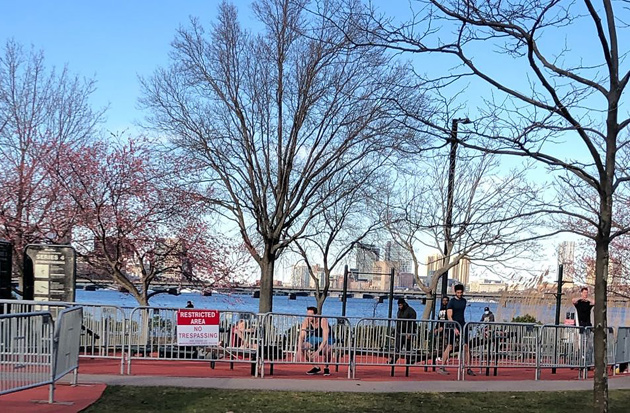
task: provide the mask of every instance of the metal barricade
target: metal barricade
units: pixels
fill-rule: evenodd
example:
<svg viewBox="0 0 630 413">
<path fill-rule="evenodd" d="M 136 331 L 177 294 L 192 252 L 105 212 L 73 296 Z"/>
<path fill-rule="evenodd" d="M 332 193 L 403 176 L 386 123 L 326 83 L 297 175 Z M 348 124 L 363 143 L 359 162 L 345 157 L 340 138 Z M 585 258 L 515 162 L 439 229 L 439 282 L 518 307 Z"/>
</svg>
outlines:
<svg viewBox="0 0 630 413">
<path fill-rule="evenodd" d="M 76 307 L 63 310 L 59 315 L 54 329 L 53 342 L 54 347 L 52 363 L 50 387 L 49 392 L 49 403 L 53 403 L 54 399 L 54 390 L 55 382 L 63 377 L 68 373 L 73 372 L 72 384 L 76 386 L 78 375 L 78 365 L 81 334 L 81 330 L 83 319 L 83 307 Z"/>
<path fill-rule="evenodd" d="M 617 332 L 615 344 L 615 364 L 630 363 L 630 327 L 618 327 Z"/>
<path fill-rule="evenodd" d="M 260 328 L 262 361 L 261 366 L 261 376 L 265 375 L 265 365 L 270 364 L 270 374 L 273 374 L 273 365 L 278 364 L 291 364 L 322 365 L 327 366 L 334 365 L 337 372 L 340 366 L 347 366 L 347 377 L 351 378 L 351 337 L 352 327 L 349 319 L 345 317 L 334 317 L 315 315 L 311 316 L 290 314 L 267 313 L 263 316 Z M 327 343 L 323 343 L 323 336 L 319 328 L 322 323 L 328 323 L 329 333 Z"/>
<path fill-rule="evenodd" d="M 457 323 L 449 321 L 385 319 L 379 318 L 363 318 L 355 326 L 352 350 L 353 362 L 356 367 L 353 371 L 353 379 L 359 366 L 386 366 L 391 367 L 391 375 L 395 374 L 393 369 L 398 366 L 405 366 L 407 375 L 411 366 L 430 368 L 439 368 L 454 367 L 458 378 L 460 377 L 460 356 L 462 349 L 462 341 L 454 330 L 459 327 Z M 448 360 L 441 360 L 448 345 L 451 345 Z"/>
<path fill-rule="evenodd" d="M 177 346 L 177 312 L 180 308 L 146 307 L 138 307 L 131 311 L 128 321 L 127 374 L 131 374 L 131 365 L 133 359 L 207 361 L 213 369 L 216 362 L 229 362 L 232 369 L 234 363 L 247 363 L 251 365 L 252 376 L 257 374 L 259 338 L 258 319 L 253 312 L 219 311 L 219 341 L 217 346 Z"/>
<path fill-rule="evenodd" d="M 538 354 L 537 379 L 540 377 L 540 369 L 547 368 L 586 368 L 585 352 L 586 342 L 586 331 L 583 327 L 562 325 L 544 325 L 540 328 Z"/>
<path fill-rule="evenodd" d="M 57 316 L 63 309 L 71 307 L 73 303 L 60 302 L 54 301 L 17 300 L 13 299 L 0 299 L 1 314 L 17 314 L 22 313 L 45 312 L 49 312 L 55 320 Z"/>
<path fill-rule="evenodd" d="M 107 358 L 120 359 L 120 374 L 124 374 L 124 360 L 126 347 L 127 325 L 127 318 L 122 308 L 116 306 L 93 304 L 82 304 L 75 304 L 80 305 L 83 309 L 83 317 L 81 329 L 80 357 L 87 358 Z"/>
<path fill-rule="evenodd" d="M 0 394 L 5 394 L 42 385 L 49 384 L 51 380 L 53 349 L 52 336 L 54 325 L 52 315 L 48 312 L 34 312 L 19 314 L 5 314 L 0 316 Z"/>
<path fill-rule="evenodd" d="M 594 368 L 594 327 L 584 327 L 584 335 L 583 339 L 585 367 L 587 368 L 583 370 L 583 378 L 588 378 L 588 368 Z M 607 366 L 614 366 L 616 363 L 616 342 L 614 329 L 612 327 L 608 327 L 607 332 Z"/>
<path fill-rule="evenodd" d="M 537 356 L 539 329 L 535 324 L 517 323 L 495 323 L 471 322 L 466 324 L 465 329 L 467 335 L 470 355 L 468 361 L 464 360 L 463 369 L 477 369 L 481 372 L 485 371 L 485 375 L 489 377 L 491 370 L 496 377 L 499 368 L 530 368 L 535 369 L 537 365 Z"/>
<path fill-rule="evenodd" d="M 13 313 L 39 311 L 49 311 L 55 320 L 62 310 L 76 306 L 83 306 L 83 319 L 81 329 L 81 350 L 80 357 L 89 358 L 109 358 L 120 359 L 120 374 L 124 373 L 124 361 L 126 345 L 126 322 L 127 318 L 122 308 L 110 305 L 64 302 L 52 302 L 28 300 L 0 300 L 0 305 L 5 313 Z"/>
</svg>

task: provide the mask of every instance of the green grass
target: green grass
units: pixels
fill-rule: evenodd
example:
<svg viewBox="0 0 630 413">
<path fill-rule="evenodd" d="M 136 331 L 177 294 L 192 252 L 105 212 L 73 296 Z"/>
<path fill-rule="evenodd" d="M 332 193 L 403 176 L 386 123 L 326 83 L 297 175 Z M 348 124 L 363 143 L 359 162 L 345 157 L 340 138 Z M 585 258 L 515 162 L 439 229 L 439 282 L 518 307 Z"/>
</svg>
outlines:
<svg viewBox="0 0 630 413">
<path fill-rule="evenodd" d="M 468 393 L 335 393 L 201 389 L 156 387 L 109 386 L 99 401 L 84 411 L 88 413 L 101 412 L 173 412 L 184 413 L 188 412 L 251 413 L 263 412 L 267 413 L 320 412 L 348 413 L 369 412 L 432 412 L 439 411 L 463 413 L 468 412 L 499 412 L 504 413 L 519 412 L 549 412 L 568 413 L 591 412 L 592 392 L 559 392 L 513 393 L 484 392 Z M 616 390 L 610 392 L 610 412 L 630 412 L 630 390 Z"/>
</svg>

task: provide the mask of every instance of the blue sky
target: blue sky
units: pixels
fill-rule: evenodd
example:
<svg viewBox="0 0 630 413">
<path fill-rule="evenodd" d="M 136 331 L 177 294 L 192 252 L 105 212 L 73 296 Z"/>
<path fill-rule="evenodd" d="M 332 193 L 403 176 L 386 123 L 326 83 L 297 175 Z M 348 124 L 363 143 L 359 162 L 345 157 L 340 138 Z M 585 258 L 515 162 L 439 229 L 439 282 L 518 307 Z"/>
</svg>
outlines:
<svg viewBox="0 0 630 413">
<path fill-rule="evenodd" d="M 109 106 L 105 128 L 113 132 L 121 132 L 143 118 L 143 114 L 137 110 L 137 101 L 140 95 L 138 76 L 148 76 L 158 67 L 167 65 L 170 46 L 179 25 L 187 26 L 190 16 L 198 17 L 206 27 L 213 21 L 219 4 L 219 0 L 184 0 L 179 2 L 162 0 L 112 0 L 105 2 L 69 0 L 44 1 L 24 0 L 0 0 L 0 47 L 11 37 L 24 46 L 43 50 L 49 67 L 67 65 L 72 72 L 97 79 L 97 90 L 93 96 L 92 102 L 95 107 Z M 588 30 L 568 29 L 569 44 L 582 53 L 576 53 L 581 57 L 594 57 L 597 50 L 588 31 L 593 29 L 589 25 Z M 475 117 L 474 108 L 480 97 L 490 95 L 483 92 L 478 82 L 471 81 L 465 99 L 467 112 L 456 115 Z M 494 63 L 492 70 L 508 79 L 515 79 L 518 83 L 526 85 L 526 79 L 518 77 L 518 63 L 508 60 Z M 414 59 L 417 72 L 451 69 L 452 64 L 442 61 L 417 58 L 408 55 L 404 57 Z M 378 4 L 395 14 L 408 13 L 405 1 L 395 2 L 378 0 Z M 233 0 L 246 21 L 251 14 L 250 7 L 251 0 Z M 476 50 L 478 59 L 487 59 L 490 51 L 482 47 Z M 565 40 L 560 37 L 554 47 L 565 47 Z M 623 41 L 628 39 L 627 30 L 621 34 Z"/>
<path fill-rule="evenodd" d="M 47 65 L 60 67 L 66 64 L 73 73 L 95 78 L 97 82 L 97 89 L 92 101 L 96 108 L 108 105 L 106 129 L 116 133 L 128 127 L 136 120 L 142 120 L 142 113 L 136 110 L 137 100 L 140 94 L 137 77 L 150 75 L 156 68 L 167 64 L 170 45 L 179 26 L 188 24 L 190 16 L 199 17 L 205 26 L 215 18 L 219 0 L 151 1 L 144 0 L 136 1 L 109 0 L 105 2 L 68 0 L 45 1 L 21 0 L 0 0 L 0 43 L 3 47 L 8 39 L 12 38 L 25 47 L 33 46 L 44 51 Z M 249 1 L 235 1 L 243 15 L 250 13 Z"/>
</svg>

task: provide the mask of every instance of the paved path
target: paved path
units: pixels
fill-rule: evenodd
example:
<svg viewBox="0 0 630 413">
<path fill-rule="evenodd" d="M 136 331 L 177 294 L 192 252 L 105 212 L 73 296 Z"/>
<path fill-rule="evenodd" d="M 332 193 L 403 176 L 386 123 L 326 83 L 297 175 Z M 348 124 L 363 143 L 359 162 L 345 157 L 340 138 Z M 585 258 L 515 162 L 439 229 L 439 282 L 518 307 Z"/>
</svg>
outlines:
<svg viewBox="0 0 630 413">
<path fill-rule="evenodd" d="M 387 381 L 335 380 L 284 379 L 272 378 L 205 378 L 183 377 L 149 376 L 91 375 L 80 375 L 81 382 L 104 383 L 108 385 L 152 386 L 166 386 L 199 388 L 307 391 L 345 392 L 478 392 L 501 391 L 512 392 L 545 391 L 593 390 L 593 380 L 565 380 L 543 381 L 526 380 L 520 381 Z M 609 389 L 630 389 L 630 374 L 609 380 Z"/>
<path fill-rule="evenodd" d="M 62 380 L 57 389 L 55 398 L 59 403 L 52 405 L 32 402 L 35 400 L 43 400 L 47 398 L 48 387 L 44 386 L 7 395 L 0 397 L 1 411 L 39 413 L 77 413 L 98 399 L 107 385 L 140 386 L 164 386 L 194 388 L 241 389 L 277 391 L 366 392 L 382 393 L 393 392 L 525 392 L 582 390 L 589 391 L 593 388 L 592 378 L 587 380 L 568 379 L 540 380 L 523 380 L 511 375 L 510 380 L 500 377 L 489 377 L 479 376 L 471 380 L 457 382 L 453 376 L 448 380 L 436 374 L 418 374 L 415 379 L 411 377 L 398 378 L 368 375 L 362 380 L 349 380 L 342 375 L 327 377 L 309 377 L 302 373 L 288 377 L 268 376 L 264 378 L 256 378 L 239 376 L 217 377 L 196 376 L 182 377 L 174 374 L 191 373 L 191 368 L 184 367 L 182 362 L 174 364 L 171 368 L 156 364 L 153 369 L 161 374 L 148 374 L 153 370 L 146 368 L 135 368 L 146 372 L 135 375 L 123 375 L 107 373 L 102 370 L 79 374 L 79 387 L 68 386 L 69 376 Z M 609 378 L 609 389 L 630 389 L 630 374 Z M 241 374 L 249 374 L 249 369 L 245 365 Z M 120 367 L 114 363 L 112 370 L 116 371 Z"/>
</svg>

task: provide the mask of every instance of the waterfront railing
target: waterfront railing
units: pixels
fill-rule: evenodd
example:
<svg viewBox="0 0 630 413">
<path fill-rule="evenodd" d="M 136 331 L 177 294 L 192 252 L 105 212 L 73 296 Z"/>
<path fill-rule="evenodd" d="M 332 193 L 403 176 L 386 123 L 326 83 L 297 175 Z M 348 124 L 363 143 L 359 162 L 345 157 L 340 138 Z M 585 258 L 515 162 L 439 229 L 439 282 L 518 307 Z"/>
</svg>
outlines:
<svg viewBox="0 0 630 413">
<path fill-rule="evenodd" d="M 317 326 L 324 317 L 329 324 L 331 341 L 323 352 L 313 351 L 303 344 L 311 331 L 304 331 L 305 314 L 259 314 L 237 311 L 219 311 L 219 338 L 215 346 L 179 346 L 177 342 L 177 307 L 143 307 L 127 308 L 98 304 L 0 300 L 0 308 L 11 316 L 20 311 L 45 309 L 51 320 L 58 318 L 62 312 L 78 306 L 82 307 L 78 356 L 85 358 L 106 358 L 120 360 L 120 374 L 131 374 L 133 363 L 143 360 L 194 361 L 208 363 L 212 369 L 219 363 L 229 363 L 231 369 L 237 364 L 249 365 L 253 376 L 273 375 L 274 366 L 282 365 L 329 366 L 337 371 L 341 370 L 350 378 L 355 378 L 365 372 L 386 371 L 392 376 L 403 368 L 406 376 L 413 368 L 427 371 L 445 368 L 459 379 L 465 379 L 465 370 L 472 369 L 476 374 L 497 375 L 504 369 L 527 369 L 538 380 L 543 370 L 578 369 L 582 378 L 586 378 L 594 363 L 593 328 L 501 322 L 494 323 L 470 322 L 456 335 L 457 325 L 452 322 L 431 320 L 402 320 L 391 318 L 360 318 L 313 316 Z M 608 329 L 608 365 L 630 363 L 630 327 Z M 21 339 L 17 329 L 4 329 L 2 333 L 2 350 Z M 444 349 L 451 344 L 450 358 L 444 361 Z M 19 348 L 27 358 L 31 346 Z M 16 366 L 9 363 L 6 368 L 17 370 Z"/>
</svg>

